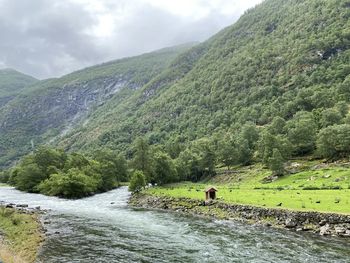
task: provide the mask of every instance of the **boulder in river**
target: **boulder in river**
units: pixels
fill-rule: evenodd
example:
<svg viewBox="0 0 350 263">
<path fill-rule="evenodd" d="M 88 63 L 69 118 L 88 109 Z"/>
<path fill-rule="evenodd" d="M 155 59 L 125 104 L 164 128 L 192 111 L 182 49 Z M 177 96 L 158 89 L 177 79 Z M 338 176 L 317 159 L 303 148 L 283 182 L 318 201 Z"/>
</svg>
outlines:
<svg viewBox="0 0 350 263">
<path fill-rule="evenodd" d="M 16 207 L 23 208 L 28 208 L 28 204 L 17 204 Z"/>
<path fill-rule="evenodd" d="M 329 224 L 327 224 L 323 226 L 320 228 L 320 230 L 319 234 L 322 236 L 326 235 L 330 235 L 331 233 Z"/>
<path fill-rule="evenodd" d="M 286 228 L 293 228 L 297 226 L 297 222 L 293 219 L 295 218 L 288 218 L 285 220 L 285 224 Z"/>
<path fill-rule="evenodd" d="M 337 235 L 341 235 L 346 233 L 347 229 L 343 227 L 339 226 L 340 227 L 335 227 L 335 231 Z"/>
</svg>

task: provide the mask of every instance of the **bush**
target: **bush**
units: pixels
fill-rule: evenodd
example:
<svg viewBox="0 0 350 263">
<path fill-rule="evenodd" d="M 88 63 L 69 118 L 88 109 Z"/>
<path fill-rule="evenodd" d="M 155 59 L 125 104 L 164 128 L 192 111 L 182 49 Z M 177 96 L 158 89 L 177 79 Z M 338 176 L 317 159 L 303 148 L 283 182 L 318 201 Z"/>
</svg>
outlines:
<svg viewBox="0 0 350 263">
<path fill-rule="evenodd" d="M 44 181 L 37 187 L 40 192 L 47 195 L 51 195 L 69 198 L 79 198 L 90 195 L 96 192 L 98 187 L 98 180 L 92 177 L 86 175 L 78 169 L 74 168 L 65 173 L 53 174 L 50 178 Z"/>
<path fill-rule="evenodd" d="M 142 190 L 145 187 L 146 183 L 145 176 L 142 171 L 138 171 L 138 170 L 132 174 L 129 186 L 129 191 L 134 192 L 138 192 Z"/>
</svg>

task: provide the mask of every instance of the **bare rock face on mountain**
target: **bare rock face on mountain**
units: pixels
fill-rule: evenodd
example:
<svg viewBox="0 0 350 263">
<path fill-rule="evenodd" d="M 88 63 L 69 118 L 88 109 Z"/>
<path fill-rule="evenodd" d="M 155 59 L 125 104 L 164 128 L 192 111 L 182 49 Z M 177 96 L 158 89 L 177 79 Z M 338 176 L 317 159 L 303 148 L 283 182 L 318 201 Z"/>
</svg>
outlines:
<svg viewBox="0 0 350 263">
<path fill-rule="evenodd" d="M 20 92 L 1 97 L 1 85 L 0 89 L 0 143 L 0 165 L 9 165 L 11 161 L 24 154 L 41 143 L 53 142 L 81 123 L 87 122 L 89 114 L 112 99 L 121 100 L 125 99 L 147 83 L 169 65 L 177 55 L 191 47 L 192 44 L 169 48 L 140 56 L 118 60 L 99 65 L 75 72 L 57 79 L 27 82 L 27 86 Z M 2 92 L 5 94 L 5 87 Z"/>
</svg>

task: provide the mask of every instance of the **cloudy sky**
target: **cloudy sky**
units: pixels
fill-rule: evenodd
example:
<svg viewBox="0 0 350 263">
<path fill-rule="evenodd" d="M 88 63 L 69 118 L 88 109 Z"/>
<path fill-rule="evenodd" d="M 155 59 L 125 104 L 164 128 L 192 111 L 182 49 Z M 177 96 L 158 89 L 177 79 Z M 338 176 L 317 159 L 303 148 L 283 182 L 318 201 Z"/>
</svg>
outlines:
<svg viewBox="0 0 350 263">
<path fill-rule="evenodd" d="M 10 67 L 39 78 L 57 77 L 81 68 L 113 59 L 140 54 L 168 46 L 194 41 L 203 41 L 220 30 L 236 21 L 245 10 L 254 6 L 263 0 L 0 0 L 0 68 Z"/>
</svg>

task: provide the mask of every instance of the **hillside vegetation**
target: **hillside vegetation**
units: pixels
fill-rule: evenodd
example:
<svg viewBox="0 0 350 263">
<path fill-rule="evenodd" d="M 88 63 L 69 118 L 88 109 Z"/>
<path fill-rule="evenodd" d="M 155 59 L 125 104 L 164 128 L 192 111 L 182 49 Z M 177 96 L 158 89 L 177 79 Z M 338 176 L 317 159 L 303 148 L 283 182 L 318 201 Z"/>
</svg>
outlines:
<svg viewBox="0 0 350 263">
<path fill-rule="evenodd" d="M 139 91 L 120 103 L 107 103 L 91 115 L 87 124 L 77 128 L 67 135 L 61 145 L 68 148 L 83 150 L 88 152 L 102 146 L 133 154 L 130 145 L 137 137 L 144 136 L 151 145 L 162 145 L 164 150 L 174 159 L 193 142 L 207 138 L 213 146 L 213 151 L 225 148 L 217 145 L 225 145 L 227 152 L 234 152 L 234 160 L 224 157 L 221 161 L 227 163 L 249 163 L 255 160 L 262 160 L 267 166 L 275 150 L 275 160 L 280 154 L 283 161 L 291 157 L 315 153 L 318 140 L 320 155 L 329 158 L 337 158 L 348 154 L 350 118 L 349 114 L 350 32 L 350 9 L 348 0 L 316 0 L 284 1 L 268 0 L 245 13 L 237 23 L 179 57 L 165 72 L 182 72 L 169 82 L 161 82 L 156 90 L 153 85 L 146 85 Z M 329 138 L 332 133 L 332 141 L 324 138 Z M 172 70 L 172 66 L 177 66 L 176 70 Z M 338 145 L 342 142 L 343 148 Z"/>
<path fill-rule="evenodd" d="M 27 87 L 32 84 L 38 81 L 38 80 L 32 77 L 19 72 L 12 69 L 0 69 L 0 108 L 6 104 Z"/>
<path fill-rule="evenodd" d="M 24 74 L 12 69 L 1 69 L 0 72 L 0 98 L 16 95 L 21 91 L 30 85 L 38 81 L 38 80 L 33 77 Z"/>
</svg>

